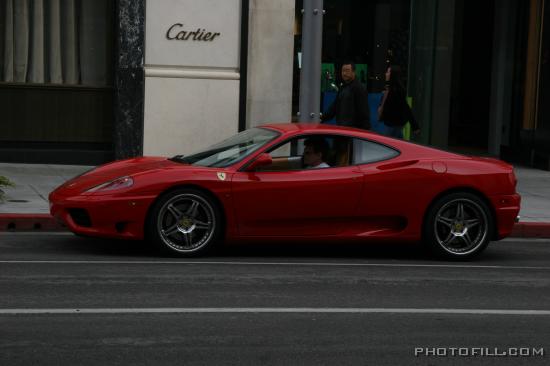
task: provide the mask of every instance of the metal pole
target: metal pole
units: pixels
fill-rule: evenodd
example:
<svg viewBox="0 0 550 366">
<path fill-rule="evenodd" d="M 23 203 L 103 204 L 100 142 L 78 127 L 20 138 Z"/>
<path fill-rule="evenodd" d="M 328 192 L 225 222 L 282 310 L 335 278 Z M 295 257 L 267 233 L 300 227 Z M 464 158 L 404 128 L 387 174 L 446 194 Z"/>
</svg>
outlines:
<svg viewBox="0 0 550 366">
<path fill-rule="evenodd" d="M 300 77 L 299 122 L 320 122 L 321 75 L 322 28 L 323 22 L 323 0 L 304 0 L 303 18 L 302 27 L 302 64 Z"/>
</svg>

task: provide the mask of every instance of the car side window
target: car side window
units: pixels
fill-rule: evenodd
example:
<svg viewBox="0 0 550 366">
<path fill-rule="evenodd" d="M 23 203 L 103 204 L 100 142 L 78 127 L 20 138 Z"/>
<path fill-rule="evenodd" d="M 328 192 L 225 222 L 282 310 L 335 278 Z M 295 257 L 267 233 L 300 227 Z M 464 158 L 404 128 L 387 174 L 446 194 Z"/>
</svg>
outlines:
<svg viewBox="0 0 550 366">
<path fill-rule="evenodd" d="M 313 135 L 302 136 L 289 140 L 283 144 L 275 147 L 268 151 L 273 160 L 271 165 L 262 167 L 257 170 L 261 171 L 284 171 L 314 169 L 322 169 L 346 166 L 350 165 L 351 149 L 351 138 L 345 136 L 312 134 Z"/>
<path fill-rule="evenodd" d="M 353 163 L 354 165 L 370 163 L 380 161 L 387 160 L 399 155 L 398 151 L 389 147 L 370 141 L 359 139 L 355 138 L 357 139 L 353 139 Z"/>
</svg>

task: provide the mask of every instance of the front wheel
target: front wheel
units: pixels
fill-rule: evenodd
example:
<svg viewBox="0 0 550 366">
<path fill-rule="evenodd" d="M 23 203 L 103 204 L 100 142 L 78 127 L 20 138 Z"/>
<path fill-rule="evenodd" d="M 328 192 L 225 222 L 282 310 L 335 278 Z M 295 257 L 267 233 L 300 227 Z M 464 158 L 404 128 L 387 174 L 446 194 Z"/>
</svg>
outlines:
<svg viewBox="0 0 550 366">
<path fill-rule="evenodd" d="M 204 193 L 194 189 L 178 189 L 163 196 L 156 202 L 147 223 L 149 239 L 165 252 L 185 257 L 198 256 L 211 248 L 220 235 L 221 227 L 221 217 L 219 209 L 214 201 Z"/>
<path fill-rule="evenodd" d="M 471 258 L 478 254 L 486 248 L 490 240 L 493 226 L 493 218 L 490 210 L 485 202 L 475 195 L 467 192 L 460 192 L 447 195 L 439 199 L 429 210 L 424 227 L 424 240 L 433 253 L 441 257 L 458 260 Z"/>
</svg>

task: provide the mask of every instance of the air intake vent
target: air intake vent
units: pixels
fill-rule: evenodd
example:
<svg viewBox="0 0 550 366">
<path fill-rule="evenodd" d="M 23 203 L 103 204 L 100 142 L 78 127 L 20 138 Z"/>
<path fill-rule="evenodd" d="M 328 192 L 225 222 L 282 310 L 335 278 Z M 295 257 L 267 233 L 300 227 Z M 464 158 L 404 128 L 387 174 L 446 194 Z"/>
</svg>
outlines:
<svg viewBox="0 0 550 366">
<path fill-rule="evenodd" d="M 76 225 L 84 227 L 91 227 L 92 225 L 90 217 L 88 213 L 85 209 L 75 208 L 71 209 L 69 209 L 69 213 L 72 219 L 75 223 Z"/>
</svg>

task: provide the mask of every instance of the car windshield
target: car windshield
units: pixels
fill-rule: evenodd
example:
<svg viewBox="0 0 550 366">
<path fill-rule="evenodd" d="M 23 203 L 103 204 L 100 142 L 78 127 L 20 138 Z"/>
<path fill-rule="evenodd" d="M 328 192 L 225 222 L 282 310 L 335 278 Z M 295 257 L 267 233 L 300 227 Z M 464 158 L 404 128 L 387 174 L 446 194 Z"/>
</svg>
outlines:
<svg viewBox="0 0 550 366">
<path fill-rule="evenodd" d="M 279 132 L 263 128 L 253 128 L 239 133 L 217 144 L 213 145 L 206 149 L 185 157 L 177 156 L 171 159 L 179 162 L 186 163 L 198 166 L 213 167 L 226 167 L 235 163 L 243 159 L 281 134 Z"/>
</svg>

